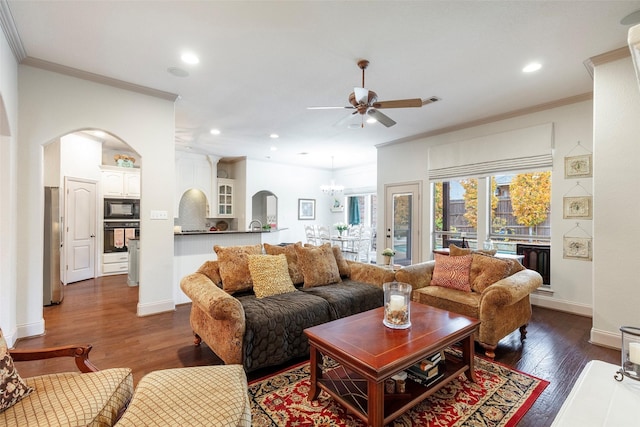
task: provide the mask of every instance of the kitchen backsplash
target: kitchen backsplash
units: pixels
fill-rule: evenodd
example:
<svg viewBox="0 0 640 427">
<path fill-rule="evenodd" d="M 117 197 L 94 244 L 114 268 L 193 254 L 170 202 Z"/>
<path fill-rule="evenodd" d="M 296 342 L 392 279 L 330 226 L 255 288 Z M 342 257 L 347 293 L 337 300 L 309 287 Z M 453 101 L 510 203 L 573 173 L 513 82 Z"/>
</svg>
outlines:
<svg viewBox="0 0 640 427">
<path fill-rule="evenodd" d="M 192 189 L 185 192 L 180 200 L 179 209 L 179 215 L 174 224 L 182 227 L 182 231 L 195 231 L 208 230 L 207 223 L 207 201 L 203 191 Z"/>
</svg>

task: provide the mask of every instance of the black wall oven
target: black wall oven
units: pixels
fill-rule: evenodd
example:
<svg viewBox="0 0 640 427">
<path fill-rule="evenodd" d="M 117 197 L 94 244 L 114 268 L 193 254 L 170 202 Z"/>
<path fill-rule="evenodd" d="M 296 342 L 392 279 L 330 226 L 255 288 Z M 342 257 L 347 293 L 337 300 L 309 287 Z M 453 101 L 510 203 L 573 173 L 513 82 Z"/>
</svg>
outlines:
<svg viewBox="0 0 640 427">
<path fill-rule="evenodd" d="M 139 221 L 123 221 L 105 220 L 104 225 L 104 253 L 123 252 L 128 251 L 128 240 L 131 238 L 139 238 L 140 234 Z"/>
<path fill-rule="evenodd" d="M 140 216 L 140 203 L 139 199 L 116 199 L 104 198 L 104 220 L 127 220 L 134 219 L 139 220 Z"/>
</svg>

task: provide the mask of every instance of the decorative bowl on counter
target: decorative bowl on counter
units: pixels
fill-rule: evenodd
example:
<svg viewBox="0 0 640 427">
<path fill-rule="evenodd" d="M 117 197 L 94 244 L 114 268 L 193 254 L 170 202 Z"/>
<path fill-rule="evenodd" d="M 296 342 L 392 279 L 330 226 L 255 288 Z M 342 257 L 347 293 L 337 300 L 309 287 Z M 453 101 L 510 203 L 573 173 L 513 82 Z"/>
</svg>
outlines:
<svg viewBox="0 0 640 427">
<path fill-rule="evenodd" d="M 226 231 L 228 228 L 228 224 L 226 221 L 220 220 L 215 225 L 215 229 L 216 227 L 217 231 Z"/>
</svg>

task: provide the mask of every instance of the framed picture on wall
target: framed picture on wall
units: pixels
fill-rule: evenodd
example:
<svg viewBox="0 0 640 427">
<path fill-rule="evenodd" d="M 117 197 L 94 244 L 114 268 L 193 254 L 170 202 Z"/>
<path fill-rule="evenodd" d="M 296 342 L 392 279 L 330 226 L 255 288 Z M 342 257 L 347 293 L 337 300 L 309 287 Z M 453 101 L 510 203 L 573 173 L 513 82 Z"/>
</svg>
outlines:
<svg viewBox="0 0 640 427">
<path fill-rule="evenodd" d="M 563 258 L 568 259 L 574 259 L 588 261 L 592 260 L 592 238 L 573 237 L 569 237 L 565 236 L 563 239 Z"/>
<path fill-rule="evenodd" d="M 576 178 L 592 177 L 592 154 L 588 154 L 577 156 L 565 157 L 565 179 Z"/>
<path fill-rule="evenodd" d="M 316 209 L 315 204 L 316 203 L 315 199 L 298 199 L 298 220 L 315 220 L 315 213 Z"/>
<path fill-rule="evenodd" d="M 563 197 L 563 219 L 592 219 L 592 196 L 582 196 L 578 197 Z"/>
</svg>

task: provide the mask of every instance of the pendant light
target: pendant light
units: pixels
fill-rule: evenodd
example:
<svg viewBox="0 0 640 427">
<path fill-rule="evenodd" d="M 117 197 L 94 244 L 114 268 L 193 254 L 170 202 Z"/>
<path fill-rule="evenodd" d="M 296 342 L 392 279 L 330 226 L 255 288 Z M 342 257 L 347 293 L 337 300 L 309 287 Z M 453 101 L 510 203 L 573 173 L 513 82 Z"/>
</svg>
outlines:
<svg viewBox="0 0 640 427">
<path fill-rule="evenodd" d="M 332 165 L 331 172 L 332 170 L 330 185 L 323 185 L 320 187 L 322 192 L 331 196 L 334 196 L 335 194 L 342 193 L 344 189 L 344 186 L 340 185 L 336 185 L 333 177 L 334 175 L 334 158 L 332 155 L 331 159 Z"/>
</svg>

